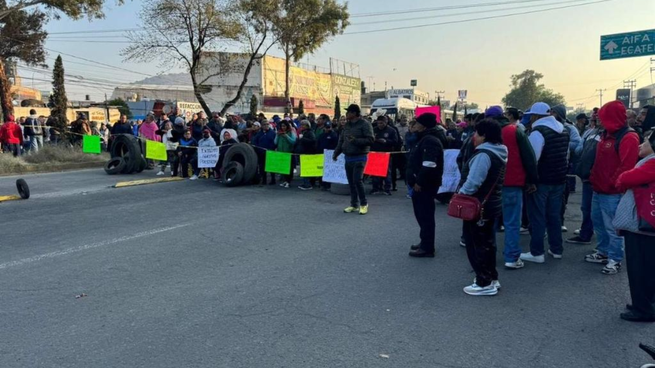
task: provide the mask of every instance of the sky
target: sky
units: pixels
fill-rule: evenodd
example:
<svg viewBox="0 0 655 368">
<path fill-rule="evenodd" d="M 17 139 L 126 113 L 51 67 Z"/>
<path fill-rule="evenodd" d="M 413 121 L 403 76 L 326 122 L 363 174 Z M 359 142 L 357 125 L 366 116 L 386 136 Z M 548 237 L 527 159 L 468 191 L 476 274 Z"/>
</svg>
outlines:
<svg viewBox="0 0 655 368">
<path fill-rule="evenodd" d="M 605 89 L 604 100 L 614 99 L 616 88 L 621 88 L 625 79 L 637 79 L 637 88 L 652 84 L 651 59 L 647 57 L 608 61 L 599 61 L 600 35 L 654 29 L 655 0 L 405 0 L 401 2 L 386 0 L 350 0 L 348 6 L 351 16 L 351 24 L 342 35 L 335 37 L 313 54 L 303 59 L 306 63 L 328 67 L 330 57 L 359 64 L 361 79 L 376 90 L 387 88 L 409 88 L 412 78 L 418 81 L 418 88 L 433 95 L 437 91 L 445 91 L 441 98 L 455 100 L 459 89 L 468 90 L 468 101 L 484 106 L 500 104 L 502 98 L 509 90 L 510 76 L 531 68 L 544 75 L 542 82 L 549 88 L 564 95 L 568 106 L 576 107 L 579 103 L 589 109 L 600 104 L 597 89 Z M 122 68 L 119 70 L 99 65 L 74 57 L 62 55 L 67 74 L 79 76 L 90 84 L 94 79 L 103 83 L 92 88 L 79 85 L 66 86 L 72 98 L 82 99 L 87 92 L 95 100 L 104 100 L 104 93 L 111 95 L 110 81 L 117 83 L 128 83 L 151 75 L 176 71 L 159 68 L 157 63 L 125 63 L 119 51 L 128 45 L 122 33 L 84 33 L 89 31 L 122 29 L 138 27 L 141 1 L 127 0 L 125 5 L 117 6 L 114 0 L 109 0 L 105 10 L 106 18 L 90 22 L 86 19 L 75 21 L 64 18 L 49 22 L 45 28 L 51 35 L 46 43 L 50 68 L 59 52 Z M 22 71 L 25 85 L 49 90 L 50 72 Z M 279 50 L 272 49 L 271 55 L 281 56 Z M 389 28 L 399 28 L 391 31 L 376 31 Z M 431 25 L 418 28 L 407 28 L 420 25 Z M 513 16 L 503 15 L 532 12 Z"/>
</svg>

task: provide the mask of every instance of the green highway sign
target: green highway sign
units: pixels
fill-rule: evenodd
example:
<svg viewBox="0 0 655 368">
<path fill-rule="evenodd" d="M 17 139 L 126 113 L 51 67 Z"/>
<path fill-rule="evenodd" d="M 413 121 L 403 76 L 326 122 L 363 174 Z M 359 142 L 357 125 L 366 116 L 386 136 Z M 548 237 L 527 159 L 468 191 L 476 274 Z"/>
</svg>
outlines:
<svg viewBox="0 0 655 368">
<path fill-rule="evenodd" d="M 647 30 L 625 33 L 601 36 L 600 55 L 600 60 L 607 60 L 618 59 L 642 56 L 655 55 L 655 29 Z"/>
</svg>

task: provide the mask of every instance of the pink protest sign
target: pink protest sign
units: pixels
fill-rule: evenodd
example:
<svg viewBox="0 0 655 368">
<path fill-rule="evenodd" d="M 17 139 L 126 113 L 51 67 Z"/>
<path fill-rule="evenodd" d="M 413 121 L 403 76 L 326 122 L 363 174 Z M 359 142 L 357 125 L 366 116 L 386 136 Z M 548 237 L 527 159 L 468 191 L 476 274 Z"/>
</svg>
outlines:
<svg viewBox="0 0 655 368">
<path fill-rule="evenodd" d="M 438 106 L 430 106 L 426 107 L 417 107 L 415 110 L 415 117 L 418 117 L 423 114 L 428 113 L 432 113 L 436 115 L 437 117 L 437 121 L 441 123 L 440 107 Z"/>
</svg>

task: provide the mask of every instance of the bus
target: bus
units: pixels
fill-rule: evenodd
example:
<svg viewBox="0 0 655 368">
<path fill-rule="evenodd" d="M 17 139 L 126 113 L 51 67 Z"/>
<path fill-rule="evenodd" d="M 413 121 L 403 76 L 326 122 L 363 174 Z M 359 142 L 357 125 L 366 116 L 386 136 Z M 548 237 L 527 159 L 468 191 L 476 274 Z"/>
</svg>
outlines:
<svg viewBox="0 0 655 368">
<path fill-rule="evenodd" d="M 416 103 L 408 99 L 404 98 L 391 98 L 387 99 L 378 99 L 374 101 L 371 107 L 371 116 L 376 112 L 384 110 L 384 114 L 396 120 L 396 117 L 404 116 L 411 120 L 414 116 L 416 107 L 419 107 Z"/>
</svg>

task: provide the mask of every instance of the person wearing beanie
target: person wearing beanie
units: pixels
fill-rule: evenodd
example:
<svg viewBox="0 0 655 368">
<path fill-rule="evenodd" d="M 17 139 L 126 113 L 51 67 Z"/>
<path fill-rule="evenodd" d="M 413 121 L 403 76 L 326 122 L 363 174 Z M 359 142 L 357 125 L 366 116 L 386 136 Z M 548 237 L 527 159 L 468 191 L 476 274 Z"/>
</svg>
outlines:
<svg viewBox="0 0 655 368">
<path fill-rule="evenodd" d="M 418 142 L 410 154 L 406 171 L 407 184 L 412 187 L 413 193 L 411 197 L 415 216 L 420 228 L 420 242 L 410 247 L 409 256 L 421 258 L 426 257 L 435 257 L 435 202 L 437 191 L 441 184 L 444 165 L 444 143 L 437 133 L 437 118 L 435 114 L 425 113 L 417 118 L 414 128 Z"/>
<path fill-rule="evenodd" d="M 339 140 L 332 159 L 336 162 L 338 157 L 342 152 L 345 156 L 345 168 L 348 182 L 350 187 L 351 201 L 350 206 L 343 210 L 346 213 L 353 213 L 357 212 L 361 215 L 366 215 L 368 212 L 368 204 L 363 183 L 363 177 L 369 151 L 374 139 L 373 127 L 370 123 L 361 117 L 361 110 L 359 106 L 355 104 L 351 104 L 346 111 L 346 117 L 347 121 L 339 135 Z"/>
<path fill-rule="evenodd" d="M 617 232 L 613 224 L 619 202 L 624 192 L 622 188 L 617 187 L 617 178 L 625 172 L 633 169 L 638 161 L 640 140 L 638 134 L 631 128 L 627 126 L 625 105 L 619 100 L 606 103 L 599 111 L 598 116 L 601 124 L 605 130 L 601 135 L 601 139 L 596 148 L 595 163 L 591 170 L 590 181 L 593 189 L 592 206 L 592 220 L 597 240 L 596 251 L 584 257 L 587 262 L 605 265 L 601 272 L 607 275 L 617 274 L 621 269 L 624 256 L 624 248 L 623 239 Z"/>
<path fill-rule="evenodd" d="M 12 153 L 14 157 L 20 156 L 21 152 L 21 148 L 23 144 L 23 133 L 19 125 L 15 121 L 14 116 L 8 115 L 5 122 L 0 128 L 0 142 L 8 151 Z"/>
<path fill-rule="evenodd" d="M 645 133 L 645 138 L 639 149 L 639 155 L 642 159 L 637 163 L 636 167 L 621 174 L 617 180 L 617 187 L 622 191 L 626 191 L 618 205 L 614 224 L 621 232 L 625 239 L 625 250 L 627 263 L 627 269 L 631 299 L 631 304 L 626 305 L 626 311 L 620 315 L 621 319 L 637 322 L 655 322 L 655 279 L 652 274 L 655 266 L 655 206 L 651 199 L 655 194 L 655 135 L 652 130 Z"/>
<path fill-rule="evenodd" d="M 548 254 L 555 259 L 561 259 L 563 253 L 562 224 L 560 214 L 566 182 L 568 169 L 569 137 L 568 130 L 552 115 L 550 106 L 542 102 L 536 102 L 530 109 L 530 121 L 526 127 L 530 130 L 529 140 L 534 151 L 537 164 L 538 180 L 536 184 L 527 185 L 528 199 L 528 214 L 531 230 L 530 251 L 520 255 L 520 260 L 536 263 L 545 263 L 545 257 L 544 237 L 547 231 L 549 247 Z"/>
</svg>

